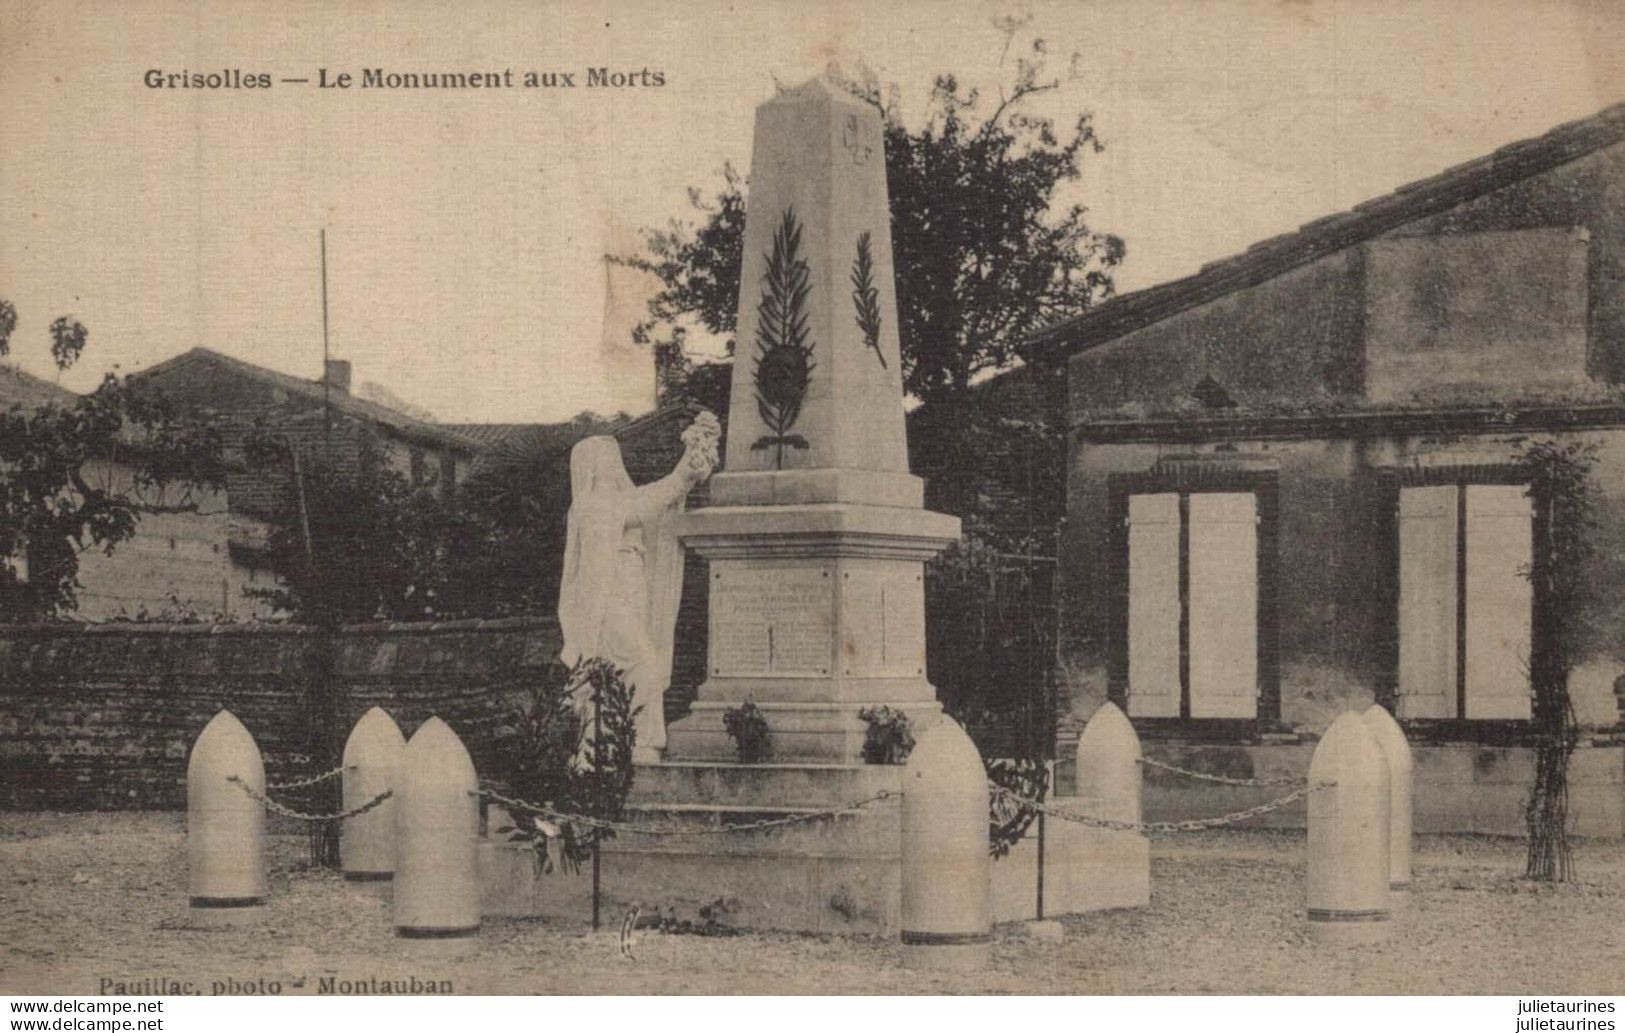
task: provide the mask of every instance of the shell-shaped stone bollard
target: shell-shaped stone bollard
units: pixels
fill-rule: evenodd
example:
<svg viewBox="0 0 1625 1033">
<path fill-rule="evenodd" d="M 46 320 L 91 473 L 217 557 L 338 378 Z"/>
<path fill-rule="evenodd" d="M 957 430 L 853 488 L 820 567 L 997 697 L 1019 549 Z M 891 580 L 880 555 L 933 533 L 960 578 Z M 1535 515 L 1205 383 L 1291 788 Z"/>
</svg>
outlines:
<svg viewBox="0 0 1625 1033">
<path fill-rule="evenodd" d="M 956 722 L 944 714 L 922 734 L 908 759 L 903 776 L 901 867 L 902 909 L 901 938 L 909 963 L 934 968 L 986 964 L 991 940 L 989 822 L 989 792 L 984 766 L 976 746 Z"/>
<path fill-rule="evenodd" d="M 367 711 L 356 724 L 347 741 L 343 753 L 343 810 L 348 811 L 361 806 L 394 786 L 406 742 L 397 724 L 385 710 L 375 706 Z M 343 821 L 340 832 L 340 860 L 344 877 L 352 882 L 385 881 L 393 878 L 397 862 L 395 799 L 391 797 L 370 811 Z"/>
<path fill-rule="evenodd" d="M 1411 870 L 1413 807 L 1413 763 L 1411 749 L 1402 729 L 1386 708 L 1374 704 L 1363 713 L 1362 718 L 1382 749 L 1388 765 L 1390 780 L 1390 829 L 1389 836 L 1390 858 L 1389 871 L 1391 906 L 1397 910 L 1405 907 L 1408 901 Z"/>
<path fill-rule="evenodd" d="M 1078 740 L 1076 766 L 1077 794 L 1084 812 L 1098 818 L 1137 823 L 1141 820 L 1142 794 L 1141 743 L 1127 716 L 1113 702 L 1105 702 L 1090 718 Z"/>
<path fill-rule="evenodd" d="M 1381 746 L 1359 714 L 1349 710 L 1338 717 L 1324 733 L 1310 761 L 1309 784 L 1332 782 L 1333 786 L 1312 791 L 1308 803 L 1307 881 L 1307 917 L 1312 936 L 1326 943 L 1362 943 L 1386 939 L 1391 929 L 1389 878 L 1389 767 Z"/>
<path fill-rule="evenodd" d="M 397 774 L 394 797 L 399 854 L 394 883 L 394 921 L 398 936 L 423 939 L 457 939 L 475 936 L 480 926 L 480 901 L 478 871 L 478 810 L 476 770 L 466 749 L 451 728 L 438 717 L 430 717 L 406 744 Z"/>
<path fill-rule="evenodd" d="M 188 895 L 193 911 L 241 912 L 263 905 L 267 895 L 264 804 L 229 779 L 235 777 L 257 794 L 265 793 L 265 775 L 260 751 L 251 734 L 235 716 L 223 709 L 210 720 L 193 745 L 187 768 L 187 802 Z"/>
</svg>

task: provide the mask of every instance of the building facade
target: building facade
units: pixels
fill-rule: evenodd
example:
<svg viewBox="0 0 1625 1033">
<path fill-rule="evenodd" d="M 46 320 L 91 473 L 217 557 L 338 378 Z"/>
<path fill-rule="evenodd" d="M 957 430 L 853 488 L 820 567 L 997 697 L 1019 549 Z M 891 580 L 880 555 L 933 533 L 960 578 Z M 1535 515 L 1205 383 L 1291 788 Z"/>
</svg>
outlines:
<svg viewBox="0 0 1625 1033">
<path fill-rule="evenodd" d="M 114 620 L 174 620 L 241 615 L 244 573 L 230 563 L 228 505 L 224 492 L 195 486 L 189 489 L 190 506 L 187 511 L 145 513 L 137 522 L 133 536 L 107 551 L 89 547 L 78 555 L 76 620 L 91 622 Z M 81 396 L 9 365 L 0 365 L 0 410 L 14 408 L 34 410 L 47 406 L 70 410 L 81 402 Z M 129 490 L 134 471 L 130 465 L 111 460 L 87 463 L 82 473 L 91 486 L 123 494 Z M 18 577 L 28 577 L 26 555 L 11 559 Z"/>
<path fill-rule="evenodd" d="M 1569 688 L 1583 736 L 1571 766 L 1571 812 L 1581 834 L 1625 834 L 1625 164 L 1625 105 L 1496 152 L 1213 264 L 1189 278 L 1118 298 L 1042 337 L 1039 350 L 1067 367 L 1067 515 L 1060 559 L 1064 583 L 1063 666 L 1073 726 L 1109 698 L 1125 708 L 1155 755 L 1187 767 L 1243 778 L 1305 772 L 1314 740 L 1340 711 L 1380 703 L 1395 712 L 1415 749 L 1419 829 L 1521 833 L 1523 800 L 1532 781 L 1531 668 L 1552 647 L 1535 550 L 1556 502 L 1531 489 L 1534 454 L 1574 448 L 1596 494 L 1595 581 L 1583 605 Z M 1269 791 L 1208 786 L 1173 775 L 1148 778 L 1148 813 L 1189 817 L 1255 802 Z"/>
<path fill-rule="evenodd" d="M 469 436 L 352 394 L 350 363 L 331 359 L 322 378 L 305 380 L 203 348 L 195 348 L 129 378 L 217 422 L 232 466 L 227 476 L 225 525 L 232 584 L 227 615 L 262 619 L 276 616 L 268 604 L 249 590 L 275 586 L 267 543 L 273 522 L 286 517 L 301 480 L 318 464 L 335 473 L 357 467 L 369 448 L 414 485 L 450 494 L 469 473 L 485 446 Z M 283 446 L 278 457 L 255 454 L 249 442 L 255 435 Z"/>
</svg>

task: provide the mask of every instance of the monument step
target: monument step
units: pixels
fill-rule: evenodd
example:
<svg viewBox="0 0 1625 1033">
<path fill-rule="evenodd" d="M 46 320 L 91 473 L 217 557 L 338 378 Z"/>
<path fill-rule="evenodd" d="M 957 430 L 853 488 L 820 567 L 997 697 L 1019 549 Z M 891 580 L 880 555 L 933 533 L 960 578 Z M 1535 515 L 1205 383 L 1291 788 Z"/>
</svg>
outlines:
<svg viewBox="0 0 1625 1033">
<path fill-rule="evenodd" d="M 837 730 L 823 731 L 775 731 L 771 737 L 771 757 L 786 762 L 819 762 L 835 764 L 855 759 L 861 750 L 862 733 Z M 725 763 L 737 757 L 734 739 L 722 728 L 692 728 L 678 729 L 674 727 L 668 731 L 667 757 L 675 760 Z"/>
<path fill-rule="evenodd" d="M 857 714 L 866 706 L 885 706 L 910 714 L 917 730 L 940 713 L 940 705 L 936 702 L 884 700 L 865 704 L 845 703 L 760 702 L 756 704 L 769 728 L 769 760 L 778 763 L 858 763 L 868 726 Z M 670 761 L 696 761 L 727 762 L 737 760 L 736 744 L 726 729 L 725 714 L 731 707 L 727 703 L 700 701 L 693 704 L 689 715 L 670 725 L 665 757 Z"/>
<path fill-rule="evenodd" d="M 710 920 L 735 929 L 771 929 L 852 935 L 897 935 L 900 906 L 900 870 L 896 858 L 721 855 L 702 848 L 689 853 L 625 852 L 619 838 L 607 842 L 602 857 L 602 913 L 608 923 L 617 923 L 635 906 L 648 918 L 667 916 L 695 922 Z M 590 867 L 572 873 L 560 867 L 538 878 L 528 855 L 498 844 L 489 863 L 486 914 L 544 916 L 584 926 L 592 913 Z"/>
<path fill-rule="evenodd" d="M 900 790 L 902 767 L 896 765 L 780 763 L 744 765 L 735 763 L 695 761 L 673 761 L 636 767 L 629 802 L 637 805 L 690 804 L 827 807 L 853 803 L 885 790 Z"/>
<path fill-rule="evenodd" d="M 896 677 L 858 676 L 839 669 L 830 678 L 782 678 L 755 676 L 728 677 L 714 674 L 697 688 L 696 704 L 736 705 L 737 700 L 750 699 L 764 707 L 768 704 L 838 705 L 864 707 L 874 705 L 874 700 L 889 700 L 891 706 L 933 711 L 939 708 L 936 690 L 922 675 Z"/>
<path fill-rule="evenodd" d="M 613 838 L 614 850 L 621 853 L 706 854 L 769 856 L 804 856 L 898 858 L 900 850 L 900 799 L 895 798 L 831 812 L 831 807 L 801 806 L 772 807 L 695 804 L 629 804 L 622 819 L 628 824 L 671 830 L 645 833 L 621 831 Z M 738 828 L 762 822 L 774 823 L 761 828 Z"/>
</svg>

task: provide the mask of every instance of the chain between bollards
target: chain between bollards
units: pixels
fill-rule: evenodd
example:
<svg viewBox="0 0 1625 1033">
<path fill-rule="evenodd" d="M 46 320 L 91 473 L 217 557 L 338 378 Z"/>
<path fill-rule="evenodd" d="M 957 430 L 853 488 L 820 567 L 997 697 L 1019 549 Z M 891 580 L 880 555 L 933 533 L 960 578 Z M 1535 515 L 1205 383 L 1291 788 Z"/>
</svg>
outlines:
<svg viewBox="0 0 1625 1033">
<path fill-rule="evenodd" d="M 306 778 L 292 780 L 287 782 L 266 784 L 267 790 L 290 790 L 308 787 L 333 779 L 342 775 L 346 769 L 343 765 L 328 771 Z"/>
<path fill-rule="evenodd" d="M 235 784 L 248 796 L 263 804 L 271 811 L 282 816 L 298 820 L 312 822 L 338 821 L 355 817 L 374 809 L 393 796 L 393 790 L 386 790 L 355 808 L 332 814 L 311 814 L 297 811 L 278 802 L 250 786 L 236 775 L 227 777 L 227 781 Z"/>
<path fill-rule="evenodd" d="M 1164 832 L 1197 831 L 1227 826 L 1280 809 L 1314 792 L 1334 786 L 1335 782 L 1321 782 L 1303 786 L 1284 796 L 1244 810 L 1208 818 L 1158 822 L 1132 822 L 1101 818 L 1070 812 L 1042 802 L 1021 796 L 1006 788 L 990 785 L 991 791 L 1012 799 L 1020 805 L 1062 820 L 1097 828 L 1128 832 Z"/>
<path fill-rule="evenodd" d="M 470 794 L 516 810 L 617 833 L 676 836 L 715 835 L 755 831 L 828 819 L 890 798 L 895 794 L 885 789 L 867 798 L 824 810 L 736 824 L 704 826 L 625 822 L 568 813 L 483 788 Z M 1019 794 L 989 782 L 989 791 L 1023 807 L 1061 820 L 1114 831 L 1143 832 L 1200 831 L 1234 824 L 1284 808 L 1314 792 L 1335 786 L 1335 781 L 1303 785 L 1284 796 L 1243 810 L 1207 818 L 1157 822 L 1127 822 L 1079 814 Z M 343 820 L 365 814 L 393 796 L 393 790 L 387 790 L 355 808 L 332 814 L 312 814 L 296 811 L 253 789 L 236 775 L 226 779 L 275 813 L 292 819 L 315 822 Z"/>
<path fill-rule="evenodd" d="M 1144 766 L 1158 769 L 1196 780 L 1226 785 L 1246 787 L 1302 786 L 1308 782 L 1306 778 L 1295 776 L 1284 776 L 1271 778 L 1253 779 L 1237 778 L 1195 771 L 1142 756 L 1136 761 Z"/>
<path fill-rule="evenodd" d="M 864 799 L 824 810 L 744 823 L 713 826 L 697 826 L 666 824 L 639 824 L 572 814 L 505 795 L 488 788 L 483 788 L 472 794 L 513 809 L 553 819 L 621 833 L 649 835 L 713 835 L 760 830 L 826 819 L 855 811 L 870 804 L 891 798 L 894 794 L 886 789 Z"/>
</svg>

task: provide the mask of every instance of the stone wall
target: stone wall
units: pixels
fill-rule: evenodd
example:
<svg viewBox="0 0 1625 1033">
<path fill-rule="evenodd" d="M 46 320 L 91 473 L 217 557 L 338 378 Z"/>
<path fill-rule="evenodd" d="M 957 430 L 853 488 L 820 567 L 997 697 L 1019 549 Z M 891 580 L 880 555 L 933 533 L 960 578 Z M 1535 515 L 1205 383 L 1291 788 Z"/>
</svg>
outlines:
<svg viewBox="0 0 1625 1033">
<path fill-rule="evenodd" d="M 344 730 L 374 704 L 386 708 L 409 736 L 424 719 L 436 713 L 453 726 L 480 763 L 487 762 L 497 733 L 518 696 L 558 654 L 558 632 L 552 620 L 514 619 L 420 624 L 361 625 L 344 628 L 330 639 L 312 628 L 271 624 L 204 625 L 66 624 L 0 627 L 0 807 L 16 809 L 179 808 L 185 803 L 185 767 L 191 744 L 206 722 L 221 708 L 231 709 L 257 738 L 272 782 L 308 773 L 310 733 L 304 711 L 308 691 L 329 676 L 336 687 Z"/>
<path fill-rule="evenodd" d="M 1069 362 L 1069 412 L 1073 423 L 1105 416 L 1133 418 L 1149 414 L 1203 410 L 1196 393 L 1205 380 L 1219 386 L 1234 405 L 1267 409 L 1285 402 L 1320 407 L 1359 393 L 1362 387 L 1363 293 L 1362 255 L 1345 250 L 1074 355 Z"/>
<path fill-rule="evenodd" d="M 1588 231 L 1555 227 L 1387 238 L 1365 245 L 1365 318 L 1366 396 L 1372 403 L 1404 405 L 1434 397 L 1494 393 L 1512 387 L 1527 396 L 1585 389 L 1587 382 Z"/>
<path fill-rule="evenodd" d="M 1104 418 L 1199 413 L 1208 408 L 1302 412 L 1345 406 L 1542 400 L 1556 396 L 1595 397 L 1602 386 L 1625 383 L 1625 158 L 1625 145 L 1617 145 L 1282 273 L 1075 353 L 1069 359 L 1069 411 L 1074 425 Z M 1202 401 L 1205 380 L 1217 385 L 1229 400 Z"/>
</svg>

